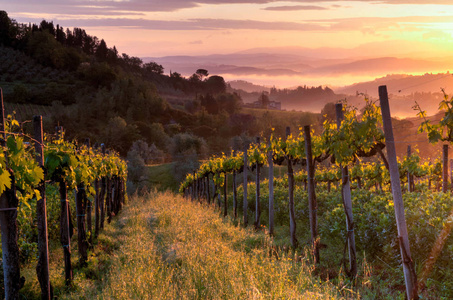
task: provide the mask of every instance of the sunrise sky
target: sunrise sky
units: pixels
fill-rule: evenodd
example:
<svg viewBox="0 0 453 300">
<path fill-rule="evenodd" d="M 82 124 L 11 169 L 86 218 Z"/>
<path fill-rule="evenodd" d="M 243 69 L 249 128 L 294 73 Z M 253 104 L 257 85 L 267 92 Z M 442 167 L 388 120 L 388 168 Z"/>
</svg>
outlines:
<svg viewBox="0 0 453 300">
<path fill-rule="evenodd" d="M 37 1 L 33 0 L 0 0 L 0 9 L 7 11 L 10 17 L 20 22 L 39 22 L 44 18 L 66 28 L 79 27 L 86 29 L 89 34 L 104 38 L 109 46 L 116 45 L 120 53 L 143 57 L 154 57 L 176 55 L 225 54 L 261 47 L 297 47 L 314 48 L 327 47 L 340 50 L 327 53 L 320 52 L 319 56 L 338 56 L 326 58 L 369 57 L 395 56 L 453 60 L 453 0 L 400 0 L 344 1 L 301 0 L 297 1 L 259 0 L 202 0 L 198 1 L 176 0 L 132 0 L 128 1 L 52 0 Z"/>
</svg>

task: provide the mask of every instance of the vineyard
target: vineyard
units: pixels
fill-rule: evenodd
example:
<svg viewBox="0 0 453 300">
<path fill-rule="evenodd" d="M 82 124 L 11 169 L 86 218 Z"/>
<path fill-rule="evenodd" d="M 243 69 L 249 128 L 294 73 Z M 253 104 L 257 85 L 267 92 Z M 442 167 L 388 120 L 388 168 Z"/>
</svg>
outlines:
<svg viewBox="0 0 453 300">
<path fill-rule="evenodd" d="M 380 90 L 380 105 L 366 98 L 362 111 L 343 102 L 336 104 L 336 120 L 325 119 L 320 132 L 307 125 L 292 133 L 288 126 L 285 137 L 278 136 L 273 130 L 270 136 L 257 137 L 255 142 L 202 162 L 199 168 L 188 174 L 178 190 L 190 205 L 183 205 L 167 194 L 163 196 L 148 194 L 149 202 L 161 208 L 152 208 L 152 214 L 160 217 L 160 221 L 140 210 L 140 203 L 126 214 L 136 214 L 149 247 L 158 247 L 147 262 L 160 279 L 161 286 L 152 289 L 166 289 L 167 295 L 190 297 L 220 297 L 234 294 L 230 288 L 231 283 L 243 297 L 255 297 L 259 291 L 243 292 L 258 284 L 251 277 L 253 267 L 241 264 L 250 258 L 256 267 L 267 269 L 264 273 L 256 272 L 259 285 L 267 286 L 268 272 L 277 266 L 283 272 L 272 277 L 287 291 L 262 288 L 279 297 L 300 289 L 300 294 L 316 291 L 315 284 L 321 284 L 322 294 L 350 298 L 409 299 L 453 297 L 451 276 L 453 249 L 451 236 L 453 202 L 448 179 L 448 144 L 443 144 L 443 156 L 425 159 L 409 145 L 405 157 L 397 158 L 387 94 L 384 85 Z M 103 147 L 91 148 L 89 139 L 83 144 L 65 141 L 63 128 L 58 126 L 53 134 L 43 134 L 42 116 L 34 116 L 32 122 L 33 134 L 25 134 L 26 122 L 21 123 L 10 115 L 3 117 L 0 162 L 0 216 L 5 298 L 18 299 L 25 280 L 21 273 L 23 263 L 37 260 L 36 272 L 41 298 L 46 299 L 61 296 L 62 290 L 60 285 L 55 295 L 50 274 L 56 267 L 67 292 L 73 293 L 88 276 L 103 277 L 109 274 L 74 276 L 93 267 L 93 252 L 104 250 L 95 248 L 106 225 L 120 212 L 126 201 L 127 164 L 118 154 Z M 194 256 L 199 264 L 201 249 L 210 243 L 203 228 L 187 230 L 170 227 L 174 223 L 209 224 L 219 229 L 214 215 L 203 208 L 216 209 L 224 218 L 222 234 L 209 231 L 210 240 L 223 245 L 224 266 L 213 265 L 207 272 L 220 283 L 218 287 L 206 286 L 205 280 L 190 267 Z M 439 123 L 432 122 L 417 104 L 414 108 L 422 120 L 419 133 L 426 133 L 430 142 L 452 142 L 453 100 L 446 95 L 438 108 L 445 113 Z M 177 245 L 190 236 L 195 250 L 182 251 L 179 246 L 170 245 L 168 250 L 161 244 L 160 237 L 149 237 L 146 228 L 157 224 L 171 236 L 178 234 Z M 241 237 L 242 242 L 228 240 L 226 232 L 232 230 L 239 236 L 246 234 L 239 228 L 226 228 L 230 223 L 237 227 L 248 227 L 254 230 L 253 237 Z M 243 286 L 226 275 L 224 268 L 232 268 L 231 261 L 245 269 L 236 275 L 243 276 Z M 170 275 L 179 277 L 174 284 L 179 285 L 186 273 L 192 278 L 184 282 L 190 289 L 176 289 L 165 283 Z M 127 249 L 141 262 L 144 254 L 128 248 L 133 239 L 141 241 L 142 237 L 126 228 L 129 232 Z M 51 262 L 50 244 L 59 243 L 60 263 Z M 241 255 L 252 255 L 235 260 L 232 254 L 238 248 L 242 249 Z M 120 265 L 127 257 L 113 255 L 111 260 Z M 212 261 L 220 248 L 211 245 Z M 188 217 L 187 212 L 199 209 L 199 216 Z M 313 286 L 309 289 L 298 286 L 308 281 Z M 121 289 L 117 292 L 124 298 L 130 291 Z M 188 255 L 188 261 L 183 263 L 177 255 Z M 145 290 L 135 292 L 138 298 L 148 294 Z M 120 288 L 109 279 L 112 290 Z M 134 272 L 126 275 L 135 282 Z M 161 262 L 156 253 L 164 251 Z M 203 240 L 205 246 L 194 244 L 199 240 Z M 282 259 L 292 258 L 289 266 Z M 95 297 L 100 291 L 88 291 Z M 74 256 L 78 257 L 78 263 L 71 261 Z M 174 207 L 171 211 L 165 209 L 166 205 Z M 150 278 L 146 287 L 156 279 Z M 153 200 L 156 196 L 167 200 Z"/>
<path fill-rule="evenodd" d="M 73 278 L 71 258 L 71 238 L 77 227 L 77 249 L 80 266 L 86 265 L 87 254 L 106 221 L 110 223 L 113 216 L 118 214 L 126 200 L 125 186 L 127 175 L 127 165 L 114 151 L 106 151 L 105 147 L 98 149 L 91 148 L 88 141 L 83 145 L 65 141 L 63 128 L 57 127 L 56 134 L 43 134 L 42 116 L 34 116 L 33 121 L 34 135 L 25 134 L 22 127 L 25 123 L 20 123 L 9 114 L 6 118 L 2 108 L 1 139 L 2 150 L 0 154 L 0 221 L 2 241 L 2 264 L 4 276 L 4 296 L 8 299 L 19 299 L 19 290 L 23 287 L 25 278 L 21 276 L 21 263 L 36 256 L 38 258 L 36 270 L 43 300 L 53 298 L 52 284 L 49 279 L 49 242 L 59 240 L 64 254 L 64 261 L 59 266 L 64 269 L 65 285 L 71 285 Z"/>
<path fill-rule="evenodd" d="M 289 127 L 285 138 L 274 136 L 257 138 L 256 144 L 244 145 L 242 151 L 237 150 L 228 155 L 213 157 L 201 164 L 200 168 L 187 175 L 180 187 L 180 193 L 190 200 L 216 204 L 226 218 L 229 214 L 239 224 L 246 227 L 250 222 L 249 217 L 254 216 L 254 228 L 273 236 L 277 251 L 284 251 L 289 247 L 298 254 L 306 248 L 310 250 L 307 259 L 311 261 L 322 278 L 335 278 L 340 270 L 348 276 L 353 289 L 364 276 L 358 269 L 358 261 L 371 261 L 373 276 L 367 288 L 376 289 L 373 283 L 383 282 L 387 289 L 375 294 L 379 298 L 404 297 L 404 290 L 409 299 L 423 298 L 452 297 L 453 283 L 451 279 L 451 258 L 453 254 L 452 241 L 450 235 L 453 203 L 448 182 L 448 145 L 443 146 L 443 157 L 424 161 L 409 145 L 406 157 L 397 160 L 387 93 L 384 85 L 380 90 L 380 107 L 368 99 L 361 111 L 344 103 L 336 105 L 337 121 L 324 121 L 322 132 L 316 136 L 309 125 L 299 129 L 299 133 L 291 134 Z M 418 105 L 413 106 L 423 120 L 419 132 L 426 132 L 430 142 L 452 142 L 453 98 L 444 97 L 438 109 L 446 113 L 439 123 L 433 124 Z M 288 175 L 274 178 L 274 165 L 286 165 Z M 260 177 L 264 166 L 269 171 L 268 179 L 262 181 Z"/>
</svg>

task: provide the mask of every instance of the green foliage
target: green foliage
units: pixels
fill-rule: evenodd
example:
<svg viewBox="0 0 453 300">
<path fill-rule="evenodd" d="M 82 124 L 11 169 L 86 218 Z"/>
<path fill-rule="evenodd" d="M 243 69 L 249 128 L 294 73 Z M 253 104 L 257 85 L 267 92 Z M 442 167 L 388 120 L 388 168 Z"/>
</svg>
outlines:
<svg viewBox="0 0 453 300">
<path fill-rule="evenodd" d="M 37 239 L 37 229 L 35 225 L 36 213 L 36 203 L 42 196 L 36 187 L 45 179 L 48 183 L 64 182 L 69 189 L 76 189 L 78 185 L 84 184 L 88 197 L 94 197 L 95 192 L 93 186 L 94 180 L 103 177 L 118 177 L 126 181 L 127 177 L 127 167 L 125 162 L 113 151 L 106 156 L 83 147 L 78 150 L 74 143 L 67 142 L 62 139 L 46 139 L 44 146 L 44 167 L 46 171 L 46 178 L 44 171 L 38 164 L 35 158 L 34 147 L 25 141 L 31 139 L 31 144 L 35 142 L 22 132 L 18 122 L 9 115 L 6 121 L 6 144 L 0 153 L 0 193 L 4 192 L 6 188 L 12 188 L 12 175 L 14 175 L 14 185 L 19 202 L 17 219 L 19 226 L 19 245 L 22 259 L 27 260 L 36 255 Z M 51 225 L 59 222 L 60 212 L 60 195 L 55 185 L 48 184 L 46 188 L 49 237 L 54 238 L 58 237 L 58 226 Z M 74 212 L 75 201 L 71 193 L 69 193 L 70 206 Z M 70 217 L 75 219 L 75 215 Z"/>
<path fill-rule="evenodd" d="M 374 155 L 378 149 L 382 149 L 384 145 L 384 136 L 381 128 L 382 124 L 382 117 L 380 112 L 380 108 L 375 105 L 371 100 L 365 98 L 365 106 L 359 117 L 357 109 L 349 106 L 347 104 L 343 105 L 344 117 L 339 129 L 334 122 L 327 119 L 324 123 L 324 135 L 328 141 L 329 149 L 338 164 L 351 165 L 355 161 L 357 157 L 362 156 L 368 157 Z"/>
<path fill-rule="evenodd" d="M 431 120 L 428 119 L 426 112 L 422 110 L 417 101 L 413 107 L 414 111 L 418 111 L 417 116 L 423 120 L 419 127 L 418 131 L 419 133 L 426 132 L 430 143 L 437 143 L 438 141 L 442 141 L 453 142 L 453 97 L 450 98 L 442 88 L 443 98 L 439 104 L 439 110 L 444 111 L 444 115 L 440 121 L 436 124 L 432 124 Z"/>
<path fill-rule="evenodd" d="M 85 79 L 88 83 L 96 88 L 105 87 L 110 88 L 111 84 L 116 80 L 117 76 L 116 72 L 112 68 L 110 65 L 105 62 L 100 63 L 96 63 L 90 64 L 88 66 L 84 65 L 79 68 L 79 72 L 83 79 Z"/>
</svg>

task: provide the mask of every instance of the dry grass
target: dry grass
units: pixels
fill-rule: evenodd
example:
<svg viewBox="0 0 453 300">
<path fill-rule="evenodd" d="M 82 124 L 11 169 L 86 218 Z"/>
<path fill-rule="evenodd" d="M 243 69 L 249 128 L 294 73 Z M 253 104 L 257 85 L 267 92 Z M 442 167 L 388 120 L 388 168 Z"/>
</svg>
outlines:
<svg viewBox="0 0 453 300">
<path fill-rule="evenodd" d="M 101 252 L 92 255 L 86 271 L 76 274 L 74 288 L 60 295 L 61 298 L 78 299 L 267 299 L 336 299 L 340 293 L 336 287 L 328 281 L 323 282 L 312 276 L 310 264 L 303 259 L 276 254 L 269 256 L 272 241 L 262 233 L 257 233 L 234 226 L 230 221 L 224 221 L 213 208 L 191 202 L 171 193 L 158 194 L 154 193 L 141 197 L 132 197 L 130 203 L 115 222 L 99 238 L 101 246 L 109 252 L 108 259 L 102 257 Z M 352 292 L 347 298 L 357 298 Z"/>
</svg>

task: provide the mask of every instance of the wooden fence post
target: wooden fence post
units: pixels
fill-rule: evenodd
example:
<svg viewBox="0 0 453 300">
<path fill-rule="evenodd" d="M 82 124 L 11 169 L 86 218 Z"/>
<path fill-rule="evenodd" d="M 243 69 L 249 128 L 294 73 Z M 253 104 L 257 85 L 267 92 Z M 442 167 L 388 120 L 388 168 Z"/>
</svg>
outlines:
<svg viewBox="0 0 453 300">
<path fill-rule="evenodd" d="M 195 169 L 193 172 L 194 182 L 194 197 L 193 201 L 198 200 L 198 191 L 197 176 Z"/>
<path fill-rule="evenodd" d="M 418 299 L 417 284 L 417 279 L 416 274 L 411 256 L 407 228 L 404 211 L 404 205 L 402 197 L 401 189 L 398 166 L 397 162 L 395 144 L 394 140 L 390 110 L 388 99 L 387 88 L 386 86 L 379 86 L 379 94 L 384 130 L 389 167 L 392 191 L 394 202 L 394 207 L 397 225 L 399 243 L 403 266 L 403 270 L 405 279 L 407 298 L 410 299 Z"/>
<path fill-rule="evenodd" d="M 261 207 L 260 202 L 260 166 L 258 162 L 256 164 L 256 193 L 255 212 L 255 221 L 254 226 L 255 224 L 255 229 L 258 230 L 260 226 Z M 256 143 L 259 148 L 260 142 L 260 137 L 256 137 Z"/>
<path fill-rule="evenodd" d="M 408 193 L 409 192 L 413 192 L 414 187 L 413 176 L 410 172 L 409 168 L 407 171 Z M 411 145 L 408 145 L 407 148 L 407 158 L 409 159 L 411 156 Z"/>
<path fill-rule="evenodd" d="M 210 180 L 209 176 L 210 178 L 209 172 L 206 176 L 207 188 L 206 192 L 207 194 L 207 203 L 209 204 L 211 203 L 210 190 Z"/>
<path fill-rule="evenodd" d="M 288 154 L 287 158 L 288 186 L 289 207 L 290 225 L 290 239 L 293 249 L 296 249 L 298 246 L 298 241 L 296 237 L 296 223 L 295 219 L 294 196 L 294 178 L 292 162 L 292 161 Z M 287 140 L 290 135 L 290 127 L 286 127 L 286 138 Z"/>
<path fill-rule="evenodd" d="M 247 227 L 248 223 L 248 215 L 247 211 L 248 209 L 247 190 L 247 183 L 248 185 L 247 178 L 247 169 L 248 161 L 247 156 L 248 146 L 246 143 L 244 146 L 244 158 L 243 177 L 243 219 L 244 227 Z"/>
<path fill-rule="evenodd" d="M 60 242 L 63 249 L 64 259 L 65 283 L 68 287 L 71 283 L 73 278 L 73 276 L 71 261 L 71 238 L 73 233 L 70 212 L 69 201 L 67 195 L 67 185 L 63 177 L 59 182 L 60 206 Z M 62 126 L 57 126 L 56 129 L 57 138 L 62 139 L 64 131 Z"/>
<path fill-rule="evenodd" d="M 442 192 L 445 193 L 448 191 L 448 145 L 446 144 L 444 145 L 443 146 L 443 176 L 442 181 L 443 179 L 442 188 Z"/>
<path fill-rule="evenodd" d="M 225 172 L 224 175 L 224 190 L 223 188 L 224 192 L 224 217 L 228 216 L 227 215 L 228 204 L 227 201 L 227 172 Z"/>
<path fill-rule="evenodd" d="M 95 193 L 95 231 L 94 235 L 96 239 L 98 235 L 100 227 L 100 189 L 99 184 L 100 182 L 98 178 L 96 178 L 94 183 Z"/>
<path fill-rule="evenodd" d="M 11 189 L 6 189 L 0 197 L 0 225 L 2 246 L 4 283 L 5 295 L 6 299 L 19 299 L 19 291 L 23 286 L 25 279 L 20 276 L 20 266 L 19 249 L 17 241 L 18 239 L 17 213 L 18 201 L 16 195 L 14 174 L 11 172 Z M 0 88 L 1 101 L 0 124 L 2 132 L 0 142 L 2 146 L 6 146 L 6 131 L 4 113 L 3 96 L 2 91 Z M 6 162 L 7 164 L 7 156 L 5 152 Z"/>
<path fill-rule="evenodd" d="M 268 158 L 269 174 L 269 183 L 268 181 L 269 187 L 269 235 L 273 236 L 274 234 L 274 173 L 273 158 L 273 154 L 272 150 L 269 150 L 267 154 Z M 269 140 L 269 144 L 270 146 L 270 142 Z"/>
<path fill-rule="evenodd" d="M 237 171 L 235 170 L 233 170 L 232 186 L 233 190 L 233 215 L 234 221 L 237 217 L 237 197 L 237 181 L 236 183 Z"/>
<path fill-rule="evenodd" d="M 86 212 L 86 218 L 87 232 L 89 232 L 89 238 L 88 242 L 91 246 L 92 242 L 92 201 L 87 198 L 87 194 L 85 192 L 84 194 L 84 200 Z M 88 137 L 85 141 L 85 144 L 89 152 L 91 146 L 90 144 L 90 140 Z"/>
<path fill-rule="evenodd" d="M 47 219 L 46 196 L 45 180 L 42 180 L 36 188 L 40 192 L 41 198 L 36 205 L 38 237 L 38 262 L 36 267 L 37 275 L 41 290 L 41 299 L 49 299 L 53 298 L 49 275 L 49 259 L 48 236 Z M 44 162 L 44 148 L 42 122 L 42 116 L 33 116 L 34 140 L 37 164 L 43 169 L 45 175 Z"/>
<path fill-rule="evenodd" d="M 310 228 L 311 234 L 311 241 L 314 253 L 315 263 L 320 263 L 319 248 L 318 228 L 317 219 L 317 204 L 315 192 L 315 185 L 314 180 L 315 170 L 312 153 L 312 149 L 310 128 L 309 124 L 304 127 L 304 133 L 305 147 L 307 170 L 308 196 Z"/>
<path fill-rule="evenodd" d="M 108 177 L 106 179 L 106 198 L 105 196 L 107 215 L 107 223 L 110 224 L 112 219 L 112 179 Z"/>
<path fill-rule="evenodd" d="M 88 256 L 88 252 L 87 254 L 88 246 L 85 224 L 85 215 L 83 202 L 84 200 L 85 187 L 84 184 L 79 184 L 75 193 L 76 211 L 77 226 L 78 242 L 78 250 L 80 257 L 80 264 L 85 266 Z"/>
<path fill-rule="evenodd" d="M 71 232 L 69 208 L 69 201 L 67 197 L 67 188 L 66 183 L 63 178 L 59 183 L 59 189 L 61 206 L 60 223 L 60 241 L 63 249 L 64 255 L 65 284 L 68 286 L 71 284 L 73 276 L 72 272 L 71 259 L 71 245 L 70 241 L 72 236 Z"/>
<path fill-rule="evenodd" d="M 453 159 L 450 159 L 450 175 L 451 185 L 450 189 L 453 190 Z"/>
<path fill-rule="evenodd" d="M 204 177 L 201 177 L 197 180 L 199 181 L 200 191 L 200 195 L 199 200 L 201 204 L 205 198 L 205 190 Z"/>
<path fill-rule="evenodd" d="M 99 197 L 100 217 L 100 227 L 98 228 L 102 229 L 104 228 L 105 212 L 105 204 L 106 184 L 106 178 L 104 177 L 101 178 L 101 183 Z M 104 156 L 106 153 L 106 148 L 104 143 L 102 143 L 101 146 L 102 155 Z"/>
<path fill-rule="evenodd" d="M 350 185 L 350 181 L 349 174 L 347 166 L 343 167 L 340 165 L 342 176 L 342 190 L 343 206 L 345 211 L 346 219 L 347 239 L 348 243 L 349 263 L 349 270 L 350 271 L 346 270 L 350 277 L 355 277 L 357 274 L 357 269 L 356 252 L 354 226 L 352 205 L 352 201 Z M 337 128 L 340 128 L 343 117 L 343 108 L 341 103 L 335 105 L 336 111 L 337 124 Z"/>
</svg>

